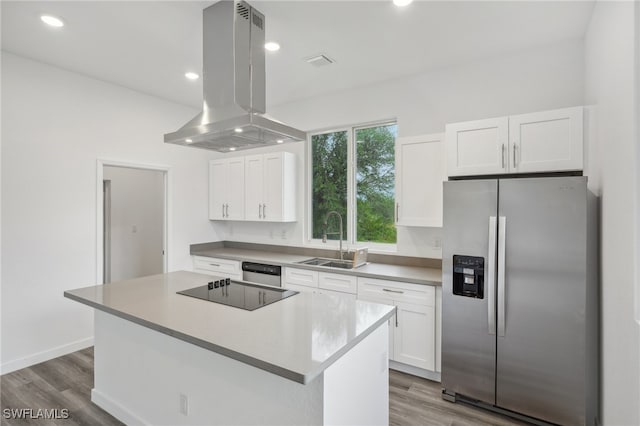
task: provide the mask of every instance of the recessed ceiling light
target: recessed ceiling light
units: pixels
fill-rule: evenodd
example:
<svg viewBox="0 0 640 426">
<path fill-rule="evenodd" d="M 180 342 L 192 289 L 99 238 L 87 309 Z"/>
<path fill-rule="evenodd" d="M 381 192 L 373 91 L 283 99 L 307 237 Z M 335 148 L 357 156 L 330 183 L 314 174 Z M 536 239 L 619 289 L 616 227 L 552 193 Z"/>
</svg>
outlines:
<svg viewBox="0 0 640 426">
<path fill-rule="evenodd" d="M 264 47 L 265 47 L 266 50 L 274 52 L 279 50 L 280 48 L 280 47 L 279 43 L 275 42 L 267 42 Z"/>
<path fill-rule="evenodd" d="M 190 80 L 196 80 L 200 77 L 199 76 L 197 73 L 191 72 L 187 72 L 186 74 L 185 72 L 185 77 Z"/>
<path fill-rule="evenodd" d="M 230 146 L 229 151 L 234 151 L 237 149 L 235 147 L 231 147 Z"/>
<path fill-rule="evenodd" d="M 403 7 L 408 5 L 414 1 L 412 0 L 393 0 L 393 2 L 396 6 Z"/>
<path fill-rule="evenodd" d="M 60 19 L 54 16 L 48 15 L 41 15 L 40 18 L 43 22 L 50 26 L 55 27 L 62 27 L 64 26 L 64 22 Z"/>
<path fill-rule="evenodd" d="M 243 129 L 241 128 L 236 128 L 233 130 L 237 133 L 242 133 L 243 131 Z"/>
<path fill-rule="evenodd" d="M 185 139 L 185 142 L 188 143 L 192 143 L 193 142 L 192 139 Z"/>
<path fill-rule="evenodd" d="M 277 140 L 278 145 L 279 144 L 282 144 L 284 141 L 280 139 L 281 140 Z"/>
</svg>

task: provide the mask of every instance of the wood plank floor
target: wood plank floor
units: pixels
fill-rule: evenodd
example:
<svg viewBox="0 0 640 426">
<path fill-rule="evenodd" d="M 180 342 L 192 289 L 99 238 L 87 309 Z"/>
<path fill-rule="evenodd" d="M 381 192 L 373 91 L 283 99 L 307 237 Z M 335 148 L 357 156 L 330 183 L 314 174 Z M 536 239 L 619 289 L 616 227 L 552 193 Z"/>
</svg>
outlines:
<svg viewBox="0 0 640 426">
<path fill-rule="evenodd" d="M 93 348 L 88 348 L 34 366 L 3 375 L 0 379 L 1 407 L 10 409 L 31 408 L 35 414 L 38 409 L 69 409 L 69 418 L 53 420 L 39 419 L 6 419 L 0 411 L 0 422 L 1 426 L 24 425 L 92 425 L 123 425 L 119 421 L 98 407 L 89 400 L 93 383 Z M 522 424 L 505 417 L 459 404 L 453 404 L 440 399 L 440 384 L 396 371 L 390 369 L 390 426 L 469 426 L 492 425 L 501 426 Z"/>
<path fill-rule="evenodd" d="M 389 425 L 394 426 L 498 426 L 526 425 L 508 417 L 458 403 L 454 404 L 443 400 L 441 396 L 441 384 L 397 371 L 390 370 L 390 418 Z"/>
</svg>

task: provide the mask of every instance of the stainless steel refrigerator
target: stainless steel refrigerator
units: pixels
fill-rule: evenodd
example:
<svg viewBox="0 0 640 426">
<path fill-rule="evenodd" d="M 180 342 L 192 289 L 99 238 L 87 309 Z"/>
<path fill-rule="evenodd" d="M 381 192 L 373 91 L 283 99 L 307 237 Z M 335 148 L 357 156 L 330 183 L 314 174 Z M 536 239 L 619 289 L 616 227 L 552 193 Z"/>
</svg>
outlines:
<svg viewBox="0 0 640 426">
<path fill-rule="evenodd" d="M 443 398 L 453 401 L 463 401 L 510 414 L 518 414 L 546 422 L 567 425 L 593 425 L 598 415 L 598 340 L 597 229 L 595 197 L 588 191 L 586 177 L 546 177 L 482 180 L 449 181 L 444 183 L 443 289 L 442 314 L 442 376 Z"/>
</svg>

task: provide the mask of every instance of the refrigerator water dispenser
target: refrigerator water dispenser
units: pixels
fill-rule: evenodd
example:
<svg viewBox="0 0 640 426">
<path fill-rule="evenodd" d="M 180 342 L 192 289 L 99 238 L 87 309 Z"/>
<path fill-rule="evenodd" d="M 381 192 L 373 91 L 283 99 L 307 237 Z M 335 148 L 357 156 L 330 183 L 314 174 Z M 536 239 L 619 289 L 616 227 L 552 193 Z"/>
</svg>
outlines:
<svg viewBox="0 0 640 426">
<path fill-rule="evenodd" d="M 478 257 L 458 255 L 453 255 L 453 294 L 463 296 L 484 299 L 484 257 Z"/>
</svg>

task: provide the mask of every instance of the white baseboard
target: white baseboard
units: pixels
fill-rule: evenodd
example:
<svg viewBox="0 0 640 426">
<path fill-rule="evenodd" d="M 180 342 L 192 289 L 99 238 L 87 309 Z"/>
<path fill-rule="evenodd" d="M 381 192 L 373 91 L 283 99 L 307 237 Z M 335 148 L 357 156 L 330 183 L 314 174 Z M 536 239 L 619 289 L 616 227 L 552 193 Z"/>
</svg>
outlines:
<svg viewBox="0 0 640 426">
<path fill-rule="evenodd" d="M 85 339 L 80 340 L 31 355 L 4 363 L 0 365 L 0 374 L 5 374 L 43 362 L 92 346 L 94 343 L 94 337 L 90 337 Z"/>
<path fill-rule="evenodd" d="M 91 392 L 91 401 L 116 418 L 128 426 L 137 425 L 144 426 L 150 424 L 144 421 L 119 403 L 102 393 L 94 387 Z"/>
<path fill-rule="evenodd" d="M 441 373 L 431 371 L 405 364 L 390 360 L 389 363 L 389 368 L 395 370 L 427 379 L 433 381 L 437 382 L 441 382 Z"/>
</svg>

